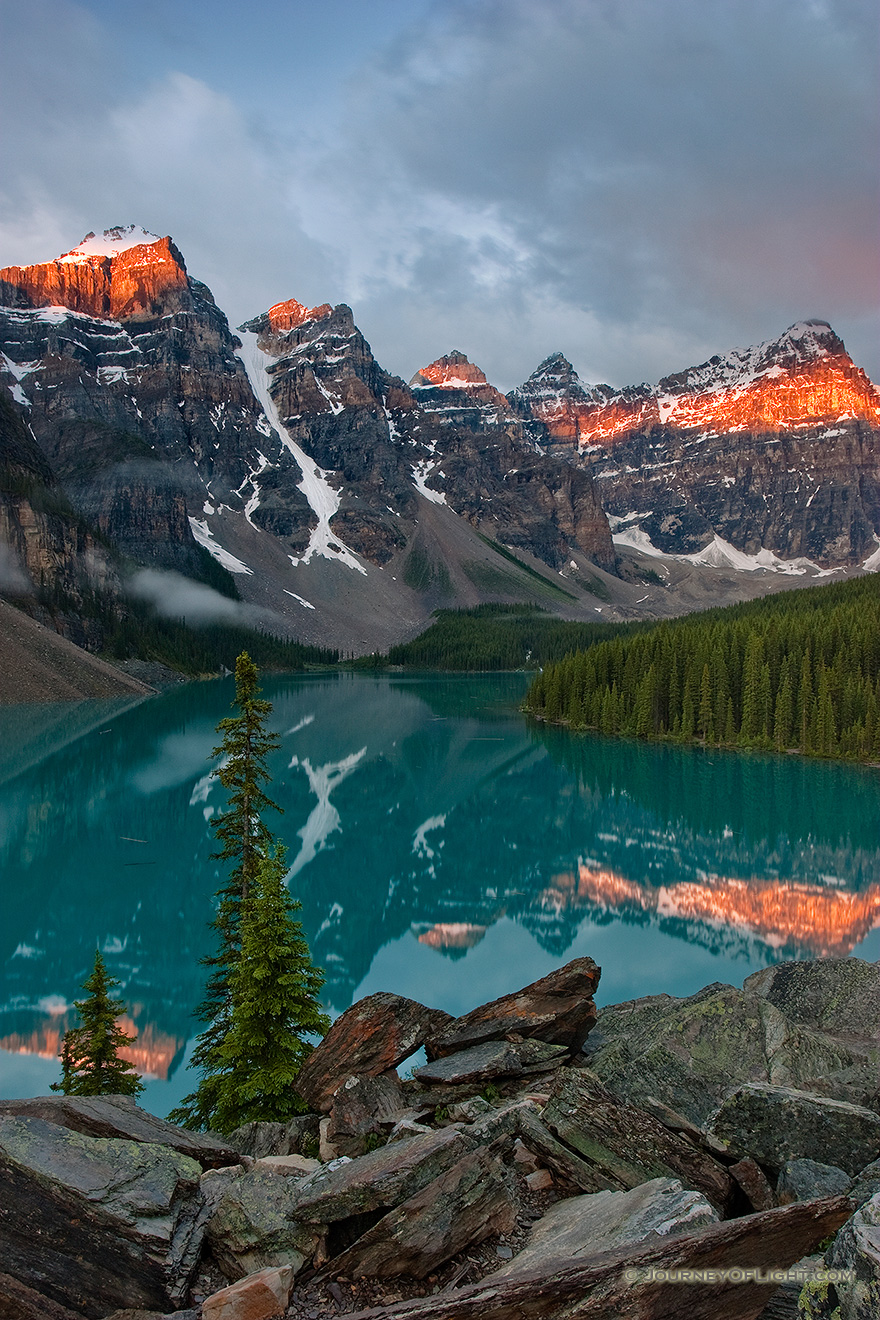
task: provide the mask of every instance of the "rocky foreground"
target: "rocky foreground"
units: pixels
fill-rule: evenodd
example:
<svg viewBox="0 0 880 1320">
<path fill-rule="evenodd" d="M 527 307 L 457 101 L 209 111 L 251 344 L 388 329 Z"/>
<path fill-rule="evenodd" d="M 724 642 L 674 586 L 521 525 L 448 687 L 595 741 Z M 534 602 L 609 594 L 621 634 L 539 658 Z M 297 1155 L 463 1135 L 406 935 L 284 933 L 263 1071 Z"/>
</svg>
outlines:
<svg viewBox="0 0 880 1320">
<path fill-rule="evenodd" d="M 526 988 L 456 1019 L 393 994 L 370 995 L 340 1017 L 300 1074 L 300 1089 L 312 1111 L 287 1123 L 252 1123 L 225 1138 L 181 1130 L 146 1113 L 127 1098 L 45 1098 L 0 1102 L 0 1310 L 3 1320 L 146 1319 L 176 1314 L 179 1320 L 319 1320 L 336 1315 L 361 1320 L 513 1320 L 525 1317 L 726 1320 L 795 1316 L 865 1320 L 880 1313 L 880 965 L 851 959 L 781 964 L 749 977 L 741 990 L 717 983 L 686 999 L 655 996 L 594 1010 L 599 967 L 582 957 Z M 402 1080 L 396 1069 L 423 1045 L 428 1061 Z M 786 1281 L 779 1273 L 797 1265 L 801 1276 Z"/>
</svg>

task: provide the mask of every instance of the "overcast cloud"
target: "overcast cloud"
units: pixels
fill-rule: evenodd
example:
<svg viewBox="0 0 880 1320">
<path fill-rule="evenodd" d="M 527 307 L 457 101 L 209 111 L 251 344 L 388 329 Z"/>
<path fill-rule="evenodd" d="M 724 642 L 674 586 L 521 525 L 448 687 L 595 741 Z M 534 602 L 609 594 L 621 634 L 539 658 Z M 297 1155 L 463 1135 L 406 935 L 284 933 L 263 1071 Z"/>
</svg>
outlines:
<svg viewBox="0 0 880 1320">
<path fill-rule="evenodd" d="M 551 351 L 563 350 L 587 380 L 621 384 L 659 377 L 733 346 L 773 337 L 796 319 L 827 317 L 875 380 L 880 379 L 877 7 L 874 0 L 424 0 L 267 1 L 247 11 L 231 3 L 75 4 L 65 0 L 6 0 L 1 8 L 6 56 L 2 91 L 5 149 L 0 188 L 0 264 L 48 259 L 73 246 L 87 230 L 133 221 L 175 237 L 194 276 L 206 280 L 235 324 L 281 299 L 348 301 L 382 365 L 405 376 L 452 347 L 466 351 L 502 389 L 518 383 Z"/>
</svg>

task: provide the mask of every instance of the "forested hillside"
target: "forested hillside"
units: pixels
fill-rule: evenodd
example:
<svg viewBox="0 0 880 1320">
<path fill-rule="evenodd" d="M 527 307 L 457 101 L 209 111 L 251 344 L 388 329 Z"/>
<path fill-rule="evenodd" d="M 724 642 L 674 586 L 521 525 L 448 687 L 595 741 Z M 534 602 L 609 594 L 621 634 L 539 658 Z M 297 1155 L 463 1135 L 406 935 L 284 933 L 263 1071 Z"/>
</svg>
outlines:
<svg viewBox="0 0 880 1320">
<path fill-rule="evenodd" d="M 540 719 L 621 735 L 783 751 L 860 759 L 880 759 L 880 580 L 869 575 L 857 580 L 790 592 L 661 624 L 640 632 L 607 640 L 546 667 L 529 690 L 525 708 Z"/>
<path fill-rule="evenodd" d="M 435 623 L 412 641 L 392 647 L 386 658 L 372 657 L 361 663 L 401 665 L 415 668 L 464 671 L 511 670 L 526 667 L 536 668 L 547 662 L 560 659 L 577 648 L 590 646 L 599 641 L 622 634 L 642 625 L 630 625 L 565 621 L 546 613 L 538 607 L 525 604 L 487 604 L 468 610 L 437 610 Z"/>
</svg>

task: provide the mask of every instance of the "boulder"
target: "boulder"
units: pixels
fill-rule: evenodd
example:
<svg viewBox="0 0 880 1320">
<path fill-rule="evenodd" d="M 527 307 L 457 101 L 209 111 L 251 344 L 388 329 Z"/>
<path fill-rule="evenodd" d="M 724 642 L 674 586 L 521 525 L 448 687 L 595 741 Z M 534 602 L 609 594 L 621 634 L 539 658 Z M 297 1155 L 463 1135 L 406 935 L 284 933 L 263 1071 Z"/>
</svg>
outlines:
<svg viewBox="0 0 880 1320">
<path fill-rule="evenodd" d="M 388 1211 L 421 1190 L 465 1155 L 475 1144 L 453 1128 L 407 1138 L 355 1159 L 341 1158 L 302 1178 L 286 1178 L 255 1168 L 227 1181 L 207 1226 L 207 1240 L 218 1265 L 228 1279 L 235 1279 L 272 1265 L 291 1265 L 296 1273 L 315 1253 L 329 1226 L 379 1211 Z"/>
<path fill-rule="evenodd" d="M 395 1070 L 377 1077 L 363 1076 L 351 1076 L 334 1092 L 329 1122 L 326 1129 L 326 1139 L 339 1155 L 355 1156 L 365 1152 L 367 1136 L 389 1131 L 407 1110 L 400 1081 Z"/>
<path fill-rule="evenodd" d="M 748 977 L 741 991 L 717 982 L 684 999 L 659 994 L 604 1008 L 586 1045 L 592 1070 L 616 1093 L 638 1105 L 653 1097 L 700 1127 L 732 1086 L 749 1081 L 786 1086 L 861 1105 L 876 1106 L 880 1073 L 880 1018 L 876 1010 L 878 966 L 854 959 L 783 963 Z"/>
<path fill-rule="evenodd" d="M 825 1263 L 830 1271 L 843 1271 L 848 1277 L 836 1281 L 815 1280 L 804 1285 L 799 1300 L 799 1315 L 805 1320 L 875 1320 L 880 1313 L 880 1192 L 858 1209 L 844 1225 L 825 1255 Z"/>
<path fill-rule="evenodd" d="M 749 1155 L 766 1168 L 778 1172 L 790 1159 L 811 1159 L 836 1165 L 852 1176 L 880 1154 L 880 1115 L 866 1108 L 817 1096 L 797 1090 L 757 1083 L 747 1083 L 735 1089 L 722 1103 L 707 1124 L 709 1131 L 737 1155 Z"/>
<path fill-rule="evenodd" d="M 426 1007 L 410 999 L 391 993 L 381 992 L 360 1000 L 339 1017 L 303 1065 L 296 1079 L 296 1090 L 313 1109 L 328 1113 L 335 1092 L 351 1075 L 377 1076 L 394 1068 L 418 1049 L 452 1019 L 448 1013 Z"/>
<path fill-rule="evenodd" d="M 250 1122 L 233 1131 L 228 1138 L 228 1144 L 241 1154 L 257 1158 L 295 1154 L 308 1155 L 317 1150 L 320 1117 L 316 1114 L 297 1115 L 286 1123 L 263 1121 Z"/>
<path fill-rule="evenodd" d="M 136 1104 L 133 1098 L 123 1095 L 93 1097 L 55 1096 L 0 1101 L 0 1116 L 37 1118 L 87 1136 L 113 1138 L 161 1145 L 197 1160 L 203 1169 L 232 1165 L 238 1162 L 239 1153 L 232 1143 L 215 1134 L 192 1132 L 174 1125 L 149 1113 Z"/>
<path fill-rule="evenodd" d="M 683 1137 L 670 1131 L 648 1113 L 616 1099 L 587 1069 L 563 1069 L 556 1079 L 542 1117 L 543 1125 L 621 1188 L 631 1188 L 657 1177 L 679 1178 L 685 1187 L 702 1192 L 712 1204 L 723 1210 L 728 1204 L 734 1187 L 726 1169 L 710 1155 Z"/>
<path fill-rule="evenodd" d="M 185 1298 L 196 1266 L 204 1232 L 205 1206 L 199 1187 L 200 1166 L 195 1160 L 162 1146 L 110 1138 L 92 1138 L 37 1118 L 0 1117 L 0 1256 L 7 1271 L 27 1286 L 84 1315 L 99 1317 L 128 1304 L 159 1312 L 176 1309 Z"/>
<path fill-rule="evenodd" d="M 491 1041 L 511 1036 L 528 1039 L 536 1038 L 547 1043 L 563 1045 L 573 1051 L 580 1049 L 596 1020 L 596 1011 L 593 998 L 602 970 L 589 958 L 578 958 L 519 991 L 485 1004 L 431 1032 L 424 1044 L 429 1061 Z"/>
<path fill-rule="evenodd" d="M 492 1280 L 522 1274 L 541 1274 L 570 1262 L 592 1258 L 601 1252 L 634 1246 L 651 1239 L 674 1236 L 719 1221 L 718 1214 L 700 1193 L 684 1190 L 677 1180 L 657 1178 L 625 1192 L 605 1191 L 566 1199 L 550 1207 L 532 1228 L 527 1243 L 511 1263 L 492 1275 Z"/>
<path fill-rule="evenodd" d="M 358 1278 L 366 1276 L 389 1277 L 402 1274 L 422 1279 L 466 1248 L 473 1247 L 491 1235 L 511 1231 L 516 1222 L 516 1206 L 511 1183 L 502 1163 L 503 1151 L 492 1147 L 469 1152 L 456 1164 L 367 1230 L 349 1249 L 334 1259 L 329 1273 Z"/>
<path fill-rule="evenodd" d="M 537 1040 L 519 1042 L 489 1041 L 442 1057 L 414 1070 L 413 1077 L 421 1082 L 438 1082 L 452 1084 L 487 1082 L 494 1079 L 519 1077 L 553 1068 L 569 1055 L 569 1049 L 563 1045 L 553 1045 Z"/>
<path fill-rule="evenodd" d="M 848 1194 L 852 1187 L 852 1179 L 843 1169 L 809 1159 L 801 1158 L 787 1161 L 781 1169 L 777 1183 L 777 1195 L 780 1204 L 817 1199 L 828 1196 Z"/>
<path fill-rule="evenodd" d="M 206 1298 L 202 1306 L 202 1320 L 268 1320 L 272 1317 L 281 1316 L 286 1311 L 294 1279 L 294 1271 L 289 1267 L 274 1267 L 253 1273 Z"/>
<path fill-rule="evenodd" d="M 771 1209 L 778 1203 L 771 1184 L 758 1164 L 750 1158 L 744 1158 L 729 1166 L 728 1172 L 744 1193 L 754 1210 L 759 1211 Z M 836 1188 L 837 1193 L 847 1189 Z M 810 1199 L 793 1197 L 788 1199 Z"/>
<path fill-rule="evenodd" d="M 862 1205 L 880 1190 L 880 1160 L 873 1162 L 862 1169 L 855 1179 L 849 1194 L 850 1200 L 857 1205 Z"/>
<path fill-rule="evenodd" d="M 254 1168 L 286 1176 L 304 1177 L 315 1172 L 321 1168 L 321 1161 L 294 1154 L 281 1156 L 266 1156 L 255 1161 Z"/>
<path fill-rule="evenodd" d="M 504 1276 L 498 1271 L 470 1285 L 414 1300 L 346 1314 L 346 1320 L 561 1320 L 674 1320 L 684 1314 L 688 1320 L 754 1320 L 778 1286 L 777 1281 L 755 1282 L 734 1279 L 687 1283 L 665 1277 L 669 1271 L 697 1271 L 753 1267 L 759 1271 L 787 1269 L 845 1222 L 849 1204 L 842 1198 L 818 1202 L 800 1203 L 697 1229 L 689 1233 L 601 1253 L 595 1256 Z"/>
</svg>

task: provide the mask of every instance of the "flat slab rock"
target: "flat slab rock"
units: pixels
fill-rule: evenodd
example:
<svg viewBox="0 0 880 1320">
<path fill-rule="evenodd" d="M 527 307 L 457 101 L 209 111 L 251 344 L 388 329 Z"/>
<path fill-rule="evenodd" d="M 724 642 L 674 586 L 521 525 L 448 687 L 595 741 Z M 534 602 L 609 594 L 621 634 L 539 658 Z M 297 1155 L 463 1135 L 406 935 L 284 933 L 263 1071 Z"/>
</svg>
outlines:
<svg viewBox="0 0 880 1320">
<path fill-rule="evenodd" d="M 593 1258 L 601 1252 L 644 1244 L 648 1239 L 669 1238 L 719 1221 L 719 1215 L 700 1193 L 684 1190 L 678 1180 L 657 1178 L 625 1192 L 605 1191 L 566 1199 L 550 1207 L 533 1227 L 525 1247 L 510 1263 L 492 1275 L 493 1280 L 516 1275 L 542 1273 L 574 1261 Z"/>
<path fill-rule="evenodd" d="M 143 1110 L 129 1095 L 95 1097 L 74 1096 L 40 1097 L 0 1101 L 0 1116 L 38 1118 L 87 1136 L 113 1138 L 162 1145 L 197 1160 L 203 1169 L 228 1166 L 239 1162 L 239 1153 L 221 1137 L 208 1133 L 195 1133 L 174 1125 Z"/>
<path fill-rule="evenodd" d="M 429 1062 L 488 1041 L 499 1040 L 511 1035 L 565 1046 L 572 1051 L 580 1050 L 597 1017 L 593 999 L 602 971 L 591 958 L 578 958 L 518 991 L 485 1004 L 431 1032 L 424 1044 Z"/>
<path fill-rule="evenodd" d="M 339 1017 L 309 1057 L 297 1076 L 297 1091 L 313 1109 L 329 1113 L 335 1091 L 351 1076 L 377 1076 L 396 1067 L 452 1020 L 450 1015 L 440 1010 L 431 1009 L 403 996 L 381 992 L 358 1001 Z"/>
<path fill-rule="evenodd" d="M 329 1272 L 354 1278 L 407 1276 L 422 1279 L 466 1248 L 477 1245 L 490 1235 L 512 1231 L 516 1221 L 516 1206 L 512 1185 L 502 1163 L 503 1151 L 489 1148 L 469 1152 L 447 1171 L 381 1219 L 333 1262 Z"/>
<path fill-rule="evenodd" d="M 799 1090 L 748 1082 L 732 1092 L 709 1119 L 708 1130 L 737 1154 L 749 1155 L 763 1165 L 778 1171 L 791 1159 L 808 1159 L 836 1166 L 852 1177 L 880 1155 L 880 1116 L 867 1108 L 816 1096 Z"/>
<path fill-rule="evenodd" d="M 684 1186 L 702 1192 L 714 1206 L 724 1209 L 730 1201 L 733 1185 L 727 1170 L 709 1154 L 684 1137 L 669 1131 L 650 1114 L 613 1096 L 587 1069 L 565 1068 L 556 1078 L 542 1116 L 542 1123 L 563 1142 L 620 1187 L 633 1187 L 658 1176 L 680 1179 Z"/>
<path fill-rule="evenodd" d="M 273 1265 L 292 1265 L 297 1271 L 313 1254 L 327 1226 L 384 1208 L 391 1209 L 415 1194 L 463 1158 L 475 1145 L 457 1130 L 450 1128 L 404 1139 L 357 1158 L 336 1161 L 303 1178 L 281 1177 L 276 1173 L 256 1168 L 227 1180 L 225 1174 L 206 1174 L 206 1179 L 224 1180 L 207 1231 L 207 1240 L 221 1270 L 232 1280 Z"/>
<path fill-rule="evenodd" d="M 160 1312 L 175 1310 L 184 1300 L 197 1263 L 204 1230 L 204 1202 L 199 1188 L 200 1166 L 194 1160 L 162 1146 L 107 1138 L 91 1138 L 37 1118 L 0 1117 L 0 1257 L 7 1271 L 29 1287 L 86 1316 L 100 1317 L 127 1305 Z"/>
<path fill-rule="evenodd" d="M 478 1083 L 500 1078 L 514 1078 L 551 1068 L 569 1055 L 566 1045 L 555 1045 L 536 1040 L 519 1042 L 489 1041 L 438 1059 L 414 1070 L 413 1077 L 420 1082 L 437 1082 L 453 1084 L 471 1082 Z"/>
<path fill-rule="evenodd" d="M 800 1203 L 709 1226 L 666 1240 L 607 1252 L 557 1268 L 539 1269 L 508 1276 L 500 1271 L 486 1276 L 479 1283 L 416 1300 L 347 1314 L 346 1320 L 661 1320 L 755 1320 L 779 1285 L 775 1281 L 765 1284 L 737 1281 L 688 1283 L 684 1301 L 682 1282 L 645 1277 L 645 1271 L 712 1270 L 749 1266 L 758 1269 L 784 1269 L 800 1260 L 845 1221 L 849 1207 L 844 1197 L 815 1202 Z M 637 1278 L 627 1277 L 626 1270 L 639 1270 Z"/>
</svg>

